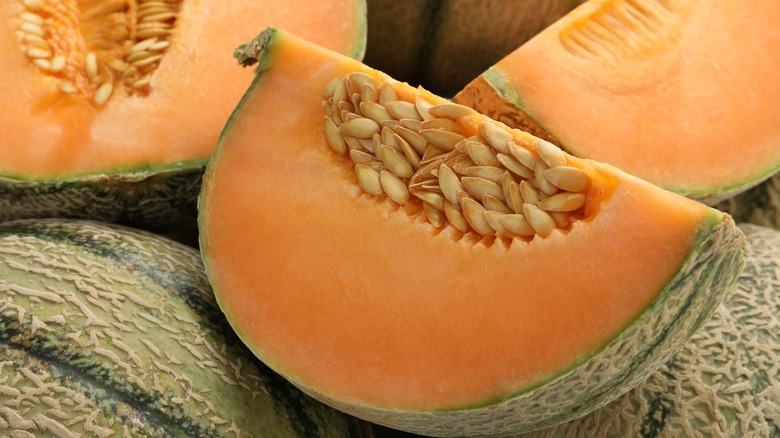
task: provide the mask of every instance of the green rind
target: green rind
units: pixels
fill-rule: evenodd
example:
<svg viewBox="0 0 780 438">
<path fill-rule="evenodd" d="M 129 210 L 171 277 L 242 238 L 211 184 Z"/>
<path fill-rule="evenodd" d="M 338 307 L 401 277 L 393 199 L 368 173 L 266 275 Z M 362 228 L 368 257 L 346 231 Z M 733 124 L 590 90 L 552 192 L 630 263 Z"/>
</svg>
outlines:
<svg viewBox="0 0 780 438">
<path fill-rule="evenodd" d="M 528 438 L 595 438 L 640 436 L 645 438 L 710 436 L 729 437 L 755 437 L 780 438 L 780 273 L 778 269 L 780 249 L 780 231 L 749 224 L 741 224 L 747 238 L 745 253 L 746 264 L 734 290 L 727 295 L 714 314 L 675 355 L 645 381 L 608 405 L 576 420 L 522 436 Z"/>
<path fill-rule="evenodd" d="M 234 335 L 216 304 L 196 250 L 149 233 L 93 222 L 52 219 L 0 223 L 0 436 L 27 434 L 73 436 L 255 436 L 260 437 L 361 436 L 363 424 L 307 397 L 258 362 Z"/>
<path fill-rule="evenodd" d="M 489 107 L 482 105 L 477 101 L 470 101 L 475 97 L 468 89 L 469 85 L 457 95 L 454 100 L 462 104 L 473 107 L 478 111 L 507 124 L 513 126 L 530 121 L 547 134 L 540 136 L 553 142 L 572 155 L 584 158 L 595 158 L 584 156 L 576 150 L 556 139 L 555 134 L 535 118 L 532 113 L 527 110 L 522 97 L 513 87 L 510 82 L 499 68 L 493 66 L 486 70 L 480 77 L 491 88 L 490 92 L 500 99 L 501 107 L 499 115 Z M 726 185 L 715 187 L 681 187 L 654 181 L 655 184 L 665 189 L 709 205 L 715 205 L 750 189 L 780 171 L 780 162 L 766 164 L 752 174 L 739 180 L 732 181 Z M 496 102 L 490 102 L 491 107 L 496 107 Z M 540 132 L 534 132 L 537 136 Z"/>
<path fill-rule="evenodd" d="M 197 214 L 197 200 L 205 162 L 189 166 L 106 175 L 85 176 L 67 180 L 29 181 L 0 177 L 0 222 L 17 219 L 36 218 L 61 218 L 90 219 L 148 228 L 155 228 L 186 220 L 193 220 Z"/>
<path fill-rule="evenodd" d="M 780 174 L 776 174 L 762 183 L 752 188 L 745 192 L 720 203 L 715 206 L 715 207 L 732 215 L 737 223 L 744 222 L 780 230 Z"/>
<path fill-rule="evenodd" d="M 300 388 L 314 397 L 345 412 L 378 424 L 413 433 L 432 436 L 500 436 L 526 432 L 562 423 L 586 414 L 610 402 L 641 382 L 660 366 L 704 323 L 736 281 L 744 262 L 741 250 L 744 244 L 744 237 L 729 216 L 712 211 L 708 220 L 700 226 L 688 257 L 677 273 L 653 302 L 635 321 L 600 351 L 557 378 L 533 389 L 493 404 L 465 409 L 427 412 L 399 410 L 352 404 L 333 399 L 313 388 Z"/>
</svg>

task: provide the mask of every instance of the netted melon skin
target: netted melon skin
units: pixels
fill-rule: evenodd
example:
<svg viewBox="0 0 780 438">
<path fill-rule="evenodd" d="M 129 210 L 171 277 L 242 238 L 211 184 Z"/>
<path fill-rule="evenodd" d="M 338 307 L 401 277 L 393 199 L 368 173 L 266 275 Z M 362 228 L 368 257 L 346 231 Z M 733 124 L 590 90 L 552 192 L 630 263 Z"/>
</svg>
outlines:
<svg viewBox="0 0 780 438">
<path fill-rule="evenodd" d="M 746 265 L 733 292 L 729 293 L 713 315 L 670 360 L 644 382 L 605 407 L 577 420 L 523 436 L 523 438 L 584 437 L 595 438 L 641 436 L 646 437 L 780 437 L 780 271 L 777 264 L 780 251 L 780 232 L 751 224 L 741 224 L 748 240 L 745 251 Z"/>
<path fill-rule="evenodd" d="M 305 392 L 345 412 L 381 425 L 426 436 L 508 436 L 545 428 L 577 418 L 605 405 L 648 378 L 658 368 L 710 317 L 726 293 L 732 288 L 744 264 L 741 250 L 746 239 L 729 216 L 725 215 L 718 220 L 701 226 L 691 252 L 680 270 L 649 308 L 630 326 L 601 350 L 563 375 L 538 387 L 505 400 L 484 406 L 447 411 L 403 411 L 353 404 L 331 398 L 311 388 L 301 387 Z"/>
<path fill-rule="evenodd" d="M 96 437 L 121 436 L 179 436 L 196 437 L 253 436 L 260 437 L 361 436 L 366 425 L 310 399 L 259 363 L 240 342 L 217 307 L 197 250 L 152 234 L 96 222 L 50 219 L 13 221 L 0 224 L 0 436 L 73 436 Z"/>
<path fill-rule="evenodd" d="M 148 229 L 153 229 L 184 220 L 193 220 L 197 215 L 197 197 L 199 193 L 204 166 L 156 172 L 120 173 L 115 175 L 93 176 L 61 181 L 26 181 L 0 177 L 0 222 L 18 219 L 39 218 L 60 218 L 87 219 L 121 224 Z"/>
<path fill-rule="evenodd" d="M 716 208 L 731 214 L 738 223 L 744 222 L 780 230 L 780 173 L 775 175 L 758 185 L 745 192 L 731 198 L 718 204 Z"/>
</svg>

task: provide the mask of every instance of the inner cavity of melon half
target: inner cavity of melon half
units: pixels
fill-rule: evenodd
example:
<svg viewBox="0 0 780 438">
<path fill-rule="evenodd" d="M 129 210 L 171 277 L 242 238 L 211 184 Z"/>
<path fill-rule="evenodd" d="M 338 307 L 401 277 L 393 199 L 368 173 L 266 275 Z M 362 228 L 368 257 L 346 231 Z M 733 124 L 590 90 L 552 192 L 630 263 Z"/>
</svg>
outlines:
<svg viewBox="0 0 780 438">
<path fill-rule="evenodd" d="M 448 224 L 462 233 L 474 231 L 477 235 L 529 240 L 535 236 L 546 237 L 555 230 L 566 231 L 576 222 L 592 216 L 612 184 L 585 162 L 567 154 L 553 144 L 479 115 L 470 108 L 452 103 L 431 104 L 420 95 L 400 97 L 399 93 L 420 93 L 386 82 L 380 84 L 365 73 L 353 73 L 335 79 L 326 87 L 323 104 L 326 142 L 336 153 L 349 156 L 353 164 L 357 183 L 366 193 L 385 196 L 414 215 L 420 210 L 429 223 L 438 228 Z"/>
<path fill-rule="evenodd" d="M 117 0 L 111 1 L 21 0 L 17 26 L 21 48 L 40 74 L 53 78 L 59 93 L 75 96 L 82 96 L 97 106 L 104 105 L 120 87 L 128 95 L 149 95 L 151 78 L 171 43 L 170 38 L 176 26 L 177 18 L 183 2 L 179 0 Z"/>
</svg>

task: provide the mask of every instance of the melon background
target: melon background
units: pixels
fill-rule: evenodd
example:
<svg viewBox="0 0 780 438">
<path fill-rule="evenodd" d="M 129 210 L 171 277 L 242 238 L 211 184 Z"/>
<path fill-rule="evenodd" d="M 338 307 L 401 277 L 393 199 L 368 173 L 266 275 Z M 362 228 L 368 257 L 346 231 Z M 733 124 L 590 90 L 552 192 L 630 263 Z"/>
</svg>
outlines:
<svg viewBox="0 0 780 438">
<path fill-rule="evenodd" d="M 486 69 L 582 2 L 583 0 L 394 0 L 367 0 L 367 16 L 368 28 L 366 52 L 364 62 L 371 67 L 384 71 L 396 79 L 419 85 L 441 96 L 451 96 Z"/>
</svg>

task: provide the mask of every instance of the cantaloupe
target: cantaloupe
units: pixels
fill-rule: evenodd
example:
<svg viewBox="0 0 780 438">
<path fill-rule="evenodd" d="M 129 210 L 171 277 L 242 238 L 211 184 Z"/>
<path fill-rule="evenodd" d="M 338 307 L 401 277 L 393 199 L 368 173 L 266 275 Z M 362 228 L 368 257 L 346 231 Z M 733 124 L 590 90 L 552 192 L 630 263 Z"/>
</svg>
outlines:
<svg viewBox="0 0 780 438">
<path fill-rule="evenodd" d="M 52 219 L 11 221 L 0 224 L 0 436 L 9 437 L 176 437 L 367 437 L 367 425 L 308 398 L 257 361 L 237 340 L 216 304 L 197 251 L 152 234 L 93 222 Z"/>
<path fill-rule="evenodd" d="M 153 226 L 194 217 L 202 170 L 229 115 L 252 79 L 252 73 L 237 67 L 232 57 L 232 50 L 269 24 L 286 27 L 334 50 L 360 59 L 365 47 L 365 0 L 325 0 L 313 2 L 238 0 L 103 1 L 15 0 L 0 5 L 0 55 L 0 96 L 0 221 L 24 217 L 59 216 L 83 217 Z"/>
<path fill-rule="evenodd" d="M 746 265 L 734 291 L 729 293 L 713 315 L 674 357 L 644 382 L 610 404 L 578 420 L 527 435 L 523 438 L 560 437 L 564 438 L 648 437 L 774 437 L 780 434 L 780 307 L 780 272 L 777 258 L 780 253 L 780 231 L 750 224 L 741 224 L 741 228 L 747 236 L 745 255 Z"/>
<path fill-rule="evenodd" d="M 385 0 L 367 0 L 368 30 L 365 63 L 397 78 L 421 85 L 440 95 L 451 96 L 484 70 L 582 2 L 582 0 L 425 0 L 406 1 Z"/>
<path fill-rule="evenodd" d="M 264 362 L 310 394 L 351 414 L 394 428 L 423 434 L 470 436 L 507 434 L 556 424 L 597 408 L 646 378 L 710 315 L 741 269 L 743 237 L 727 215 L 623 173 L 614 167 L 568 155 L 553 145 L 422 90 L 395 81 L 383 73 L 283 31 L 269 29 L 237 51 L 245 65 L 258 63 L 257 76 L 226 126 L 205 174 L 199 205 L 200 249 L 219 303 L 237 334 Z"/>
<path fill-rule="evenodd" d="M 776 29 L 780 16 L 780 4 L 776 1 L 724 2 L 701 0 L 591 0 L 579 7 L 485 71 L 457 95 L 455 100 L 514 126 L 526 128 L 555 142 L 572 154 L 609 163 L 660 186 L 711 204 L 754 186 L 780 169 L 780 76 L 780 34 Z"/>
</svg>

